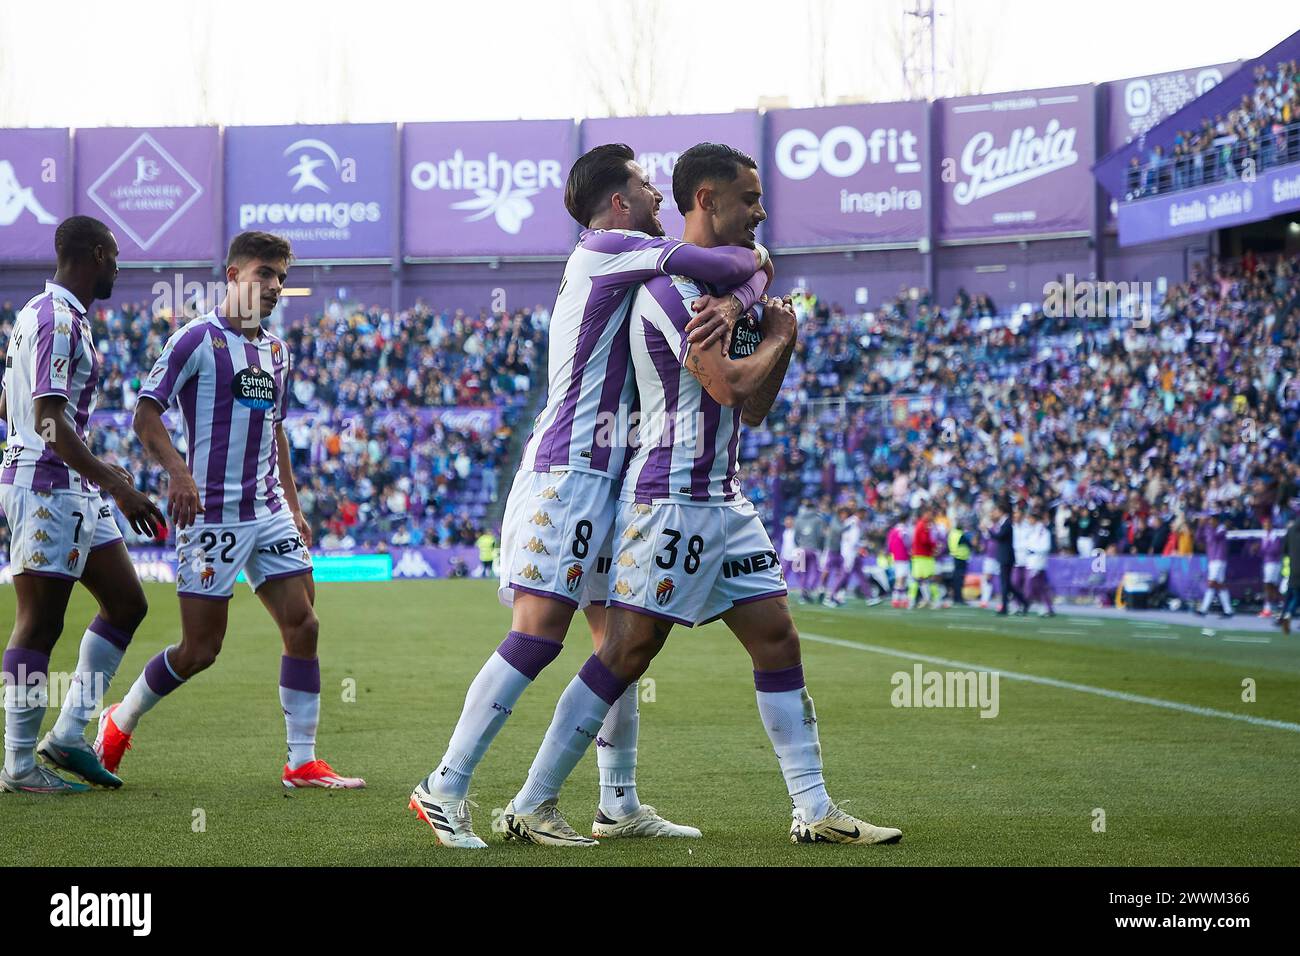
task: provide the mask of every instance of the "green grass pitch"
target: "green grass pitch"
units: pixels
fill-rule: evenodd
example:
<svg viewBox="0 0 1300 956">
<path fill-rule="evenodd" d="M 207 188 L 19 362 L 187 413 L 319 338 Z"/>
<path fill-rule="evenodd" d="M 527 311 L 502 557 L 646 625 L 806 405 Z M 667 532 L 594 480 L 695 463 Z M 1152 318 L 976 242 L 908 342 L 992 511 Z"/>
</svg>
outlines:
<svg viewBox="0 0 1300 956">
<path fill-rule="evenodd" d="M 796 609 L 832 796 L 869 820 L 902 827 L 905 841 L 890 847 L 793 846 L 788 842 L 789 804 L 774 756 L 758 719 L 748 658 L 723 626 L 676 630 L 651 670 L 654 700 L 641 704 L 640 797 L 674 820 L 698 825 L 706 836 L 696 841 L 608 841 L 589 852 L 504 844 L 490 832 L 490 819 L 518 789 L 560 692 L 591 650 L 580 618 L 561 656 L 526 694 L 475 776 L 476 827 L 490 847 L 478 853 L 446 851 L 407 809 L 408 791 L 441 755 L 470 680 L 510 623 L 488 583 L 459 581 L 319 586 L 323 698 L 319 753 L 340 770 L 367 778 L 365 792 L 283 791 L 283 726 L 277 695 L 279 640 L 261 605 L 243 588 L 232 603 L 229 636 L 217 665 L 157 707 L 142 722 L 122 766 L 125 788 L 57 799 L 0 794 L 0 865 L 943 865 L 1298 865 L 1300 812 L 1296 799 L 1300 728 L 1266 726 L 1004 676 L 1014 673 L 1293 724 L 1300 722 L 1300 639 L 1273 635 L 1270 643 L 1234 643 L 1195 627 L 1141 627 L 1129 620 L 1084 624 L 1070 617 L 996 619 L 989 612 Z M 925 655 L 927 671 L 956 660 L 1002 671 L 998 717 L 982 719 L 975 709 L 895 708 L 891 676 L 914 662 L 880 651 Z M 179 638 L 177 602 L 170 586 L 151 585 L 151 611 L 125 660 L 108 700 L 119 700 L 150 655 Z M 597 796 L 595 758 L 588 754 L 563 793 L 560 807 L 579 830 L 591 823 Z M 89 597 L 78 588 L 52 668 L 71 670 L 82 624 L 94 613 Z M 0 619 L 12 620 L 13 593 L 0 590 Z M 1242 702 L 1245 679 L 1254 681 L 1256 701 Z M 346 680 L 355 680 L 355 702 L 344 701 Z"/>
</svg>

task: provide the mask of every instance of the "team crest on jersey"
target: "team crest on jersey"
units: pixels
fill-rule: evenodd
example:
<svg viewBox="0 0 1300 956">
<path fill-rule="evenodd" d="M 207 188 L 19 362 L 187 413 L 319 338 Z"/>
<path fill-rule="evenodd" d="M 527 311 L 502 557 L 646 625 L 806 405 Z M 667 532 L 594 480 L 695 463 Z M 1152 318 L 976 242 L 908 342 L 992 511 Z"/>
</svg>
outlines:
<svg viewBox="0 0 1300 956">
<path fill-rule="evenodd" d="M 548 500 L 560 501 L 558 491 L 553 485 L 544 489 L 539 493 L 539 497 Z"/>
<path fill-rule="evenodd" d="M 581 582 L 584 574 L 584 570 L 581 564 L 576 562 L 568 568 L 566 575 L 566 588 L 571 593 L 575 593 Z"/>
<path fill-rule="evenodd" d="M 210 565 L 205 565 L 199 573 L 200 582 L 202 590 L 210 590 L 214 584 L 216 575 L 214 566 Z"/>
<path fill-rule="evenodd" d="M 554 525 L 548 513 L 540 510 L 529 520 L 540 527 L 550 527 Z"/>
<path fill-rule="evenodd" d="M 618 566 L 625 568 L 636 568 L 640 567 L 636 563 L 630 551 L 623 551 L 620 555 L 617 561 Z"/>
<path fill-rule="evenodd" d="M 656 591 L 655 598 L 658 605 L 665 606 L 671 598 L 675 590 L 675 584 L 671 577 L 666 576 L 659 581 L 656 587 Z"/>
<path fill-rule="evenodd" d="M 35 541 L 42 543 L 48 543 L 52 540 L 49 534 L 43 529 L 38 528 L 33 534 L 32 536 Z"/>
<path fill-rule="evenodd" d="M 46 555 L 41 550 L 35 550 L 29 555 L 26 563 L 38 567 L 43 567 L 49 564 L 50 562 Z"/>
<path fill-rule="evenodd" d="M 619 579 L 615 584 L 613 588 L 613 592 L 620 597 L 630 597 L 634 593 L 632 588 L 624 579 Z"/>
<path fill-rule="evenodd" d="M 534 536 L 524 545 L 524 549 L 536 554 L 551 554 L 544 544 L 538 537 Z"/>
<path fill-rule="evenodd" d="M 633 511 L 639 515 L 647 515 L 651 513 L 653 509 L 651 505 L 642 503 L 637 503 L 633 505 Z"/>
<path fill-rule="evenodd" d="M 75 569 L 75 567 L 80 557 L 80 553 L 79 549 L 74 547 L 70 551 L 67 558 L 66 565 L 69 570 Z"/>
<path fill-rule="evenodd" d="M 630 541 L 645 540 L 645 537 L 641 530 L 635 526 L 629 526 L 622 535 L 623 538 Z"/>
<path fill-rule="evenodd" d="M 278 366 L 283 363 L 282 346 L 277 342 L 272 342 L 270 348 L 273 365 Z"/>
</svg>

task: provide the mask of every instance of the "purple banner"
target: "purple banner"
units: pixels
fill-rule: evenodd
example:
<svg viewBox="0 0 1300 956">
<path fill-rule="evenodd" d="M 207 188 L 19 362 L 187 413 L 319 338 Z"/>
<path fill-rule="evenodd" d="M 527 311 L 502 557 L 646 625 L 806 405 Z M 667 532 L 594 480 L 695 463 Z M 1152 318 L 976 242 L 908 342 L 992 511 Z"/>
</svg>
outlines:
<svg viewBox="0 0 1300 956">
<path fill-rule="evenodd" d="M 1121 247 L 1184 235 L 1196 234 L 1257 221 L 1300 209 L 1300 164 L 1264 171 L 1253 183 L 1235 182 L 1213 185 L 1119 205 L 1119 235 Z"/>
<path fill-rule="evenodd" d="M 394 179 L 396 128 L 392 123 L 315 126 L 232 127 L 225 130 L 225 221 L 228 238 L 248 229 L 266 231 L 288 238 L 298 260 L 385 259 L 395 257 L 397 191 Z"/>
<path fill-rule="evenodd" d="M 1118 148 L 1145 133 L 1191 101 L 1214 87 L 1239 68 L 1240 61 L 1113 81 L 1103 85 L 1109 108 L 1107 152 Z"/>
<path fill-rule="evenodd" d="M 76 213 L 102 219 L 113 231 L 118 242 L 121 262 L 199 261 L 215 259 L 219 244 L 216 209 L 219 168 L 219 137 L 216 127 L 142 129 L 114 128 L 77 130 L 76 139 Z"/>
<path fill-rule="evenodd" d="M 17 261 L 53 261 L 55 257 L 53 243 L 55 229 L 58 223 L 69 215 L 71 163 L 68 129 L 0 129 L 0 260 Z"/>
<path fill-rule="evenodd" d="M 669 116 L 602 118 L 583 121 L 581 130 L 582 152 L 605 143 L 623 142 L 630 146 L 636 154 L 638 163 L 648 172 L 651 181 L 665 197 L 660 209 L 660 219 L 667 236 L 680 236 L 685 222 L 672 194 L 672 173 L 679 155 L 690 147 L 702 142 L 715 142 L 732 146 L 751 156 L 759 163 L 758 118 L 755 112 L 743 111 L 734 113 Z"/>
<path fill-rule="evenodd" d="M 940 237 L 947 240 L 1090 231 L 1093 225 L 1095 192 L 1090 166 L 1095 156 L 1094 91 L 1090 85 L 943 100 L 938 106 L 942 163 L 938 178 L 941 192 Z"/>
<path fill-rule="evenodd" d="M 577 226 L 565 210 L 563 200 L 565 180 L 576 154 L 576 125 L 569 120 L 405 124 L 403 132 L 403 173 L 404 255 L 415 257 L 569 254 L 576 239 Z"/>
<path fill-rule="evenodd" d="M 762 168 L 769 215 L 765 239 L 773 249 L 914 242 L 926 234 L 930 198 L 928 164 L 929 144 L 925 103 L 910 102 L 772 111 L 766 115 L 768 154 Z"/>
</svg>

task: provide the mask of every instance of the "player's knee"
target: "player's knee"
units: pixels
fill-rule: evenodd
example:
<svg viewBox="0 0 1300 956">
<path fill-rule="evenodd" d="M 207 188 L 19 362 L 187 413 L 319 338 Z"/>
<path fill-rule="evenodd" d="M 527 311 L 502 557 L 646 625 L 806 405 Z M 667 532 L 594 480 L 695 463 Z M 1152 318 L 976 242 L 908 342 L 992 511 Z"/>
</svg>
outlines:
<svg viewBox="0 0 1300 956">
<path fill-rule="evenodd" d="M 288 624 L 284 629 L 283 635 L 286 647 L 293 655 L 312 656 L 316 653 L 319 630 L 319 621 L 313 610 L 309 607 L 306 612 L 296 620 Z"/>
<path fill-rule="evenodd" d="M 128 594 L 118 599 L 114 600 L 111 606 L 106 608 L 108 620 L 116 627 L 128 633 L 133 633 L 143 622 L 148 612 L 148 602 L 142 590 L 134 594 Z"/>
</svg>

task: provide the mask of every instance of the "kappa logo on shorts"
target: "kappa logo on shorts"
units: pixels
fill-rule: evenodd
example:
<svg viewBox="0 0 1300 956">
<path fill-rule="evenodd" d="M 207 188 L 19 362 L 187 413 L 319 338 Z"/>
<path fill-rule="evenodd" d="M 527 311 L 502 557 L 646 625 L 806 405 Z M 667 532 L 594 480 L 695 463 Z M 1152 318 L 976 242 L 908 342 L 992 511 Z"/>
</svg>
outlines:
<svg viewBox="0 0 1300 956">
<path fill-rule="evenodd" d="M 622 535 L 623 538 L 630 541 L 646 540 L 644 535 L 638 527 L 634 526 L 629 526 Z"/>
<path fill-rule="evenodd" d="M 620 555 L 617 561 L 618 566 L 624 568 L 639 568 L 630 551 L 623 551 Z"/>
<path fill-rule="evenodd" d="M 568 568 L 566 575 L 566 588 L 571 593 L 575 592 L 581 583 L 584 572 L 582 565 L 576 562 Z"/>
<path fill-rule="evenodd" d="M 49 534 L 44 530 L 38 528 L 32 535 L 33 539 L 42 543 L 47 543 L 52 540 Z"/>
<path fill-rule="evenodd" d="M 538 537 L 534 536 L 523 546 L 523 550 L 526 550 L 536 554 L 550 554 L 549 550 L 547 549 L 542 541 Z"/>
<path fill-rule="evenodd" d="M 79 549 L 74 547 L 70 551 L 67 558 L 66 565 L 69 570 L 74 570 L 80 557 L 80 553 Z"/>
<path fill-rule="evenodd" d="M 553 500 L 559 503 L 562 503 L 559 497 L 558 490 L 553 485 L 542 490 L 538 496 L 543 499 L 548 500 Z"/>
<path fill-rule="evenodd" d="M 653 507 L 651 505 L 642 503 L 637 503 L 633 505 L 633 510 L 636 514 L 643 515 L 648 515 L 653 511 Z"/>
<path fill-rule="evenodd" d="M 659 581 L 656 587 L 656 593 L 655 597 L 658 605 L 665 606 L 671 598 L 675 590 L 675 585 L 673 580 L 670 576 L 666 576 Z"/>
<path fill-rule="evenodd" d="M 37 519 L 44 520 L 49 520 L 54 517 L 52 512 L 44 506 L 40 506 L 34 513 L 34 515 Z"/>
<path fill-rule="evenodd" d="M 552 527 L 553 523 L 548 513 L 540 510 L 529 520 L 540 527 Z"/>
<path fill-rule="evenodd" d="M 520 576 L 527 580 L 534 581 L 540 581 L 544 577 L 534 564 L 528 563 L 520 570 Z"/>
<path fill-rule="evenodd" d="M 46 555 L 41 551 L 37 550 L 32 552 L 28 557 L 26 563 L 38 567 L 43 567 L 49 564 L 50 562 Z"/>
<path fill-rule="evenodd" d="M 621 597 L 628 597 L 632 596 L 634 592 L 631 586 L 625 580 L 621 579 L 615 583 L 613 590 L 615 594 Z"/>
<path fill-rule="evenodd" d="M 215 568 L 211 565 L 205 565 L 199 573 L 201 588 L 204 590 L 210 590 L 214 583 L 216 575 Z"/>
</svg>

